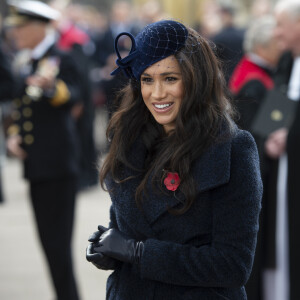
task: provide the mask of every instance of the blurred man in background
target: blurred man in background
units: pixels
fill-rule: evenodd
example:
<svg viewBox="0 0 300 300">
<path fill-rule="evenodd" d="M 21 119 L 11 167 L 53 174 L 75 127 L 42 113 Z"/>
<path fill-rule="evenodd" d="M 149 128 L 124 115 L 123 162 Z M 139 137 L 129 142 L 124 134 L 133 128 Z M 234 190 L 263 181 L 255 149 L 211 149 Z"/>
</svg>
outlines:
<svg viewBox="0 0 300 300">
<path fill-rule="evenodd" d="M 262 16 L 253 20 L 245 33 L 244 46 L 245 55 L 235 69 L 229 83 L 229 87 L 233 95 L 239 115 L 237 123 L 241 128 L 250 131 L 253 135 L 257 144 L 260 157 L 261 172 L 264 185 L 264 191 L 262 209 L 260 216 L 260 227 L 253 269 L 249 280 L 246 285 L 247 296 L 249 300 L 262 300 L 262 277 L 264 268 L 272 261 L 269 250 L 267 251 L 270 247 L 274 248 L 274 243 L 270 243 L 271 237 L 274 230 L 274 223 L 270 224 L 270 214 L 273 215 L 274 203 L 272 190 L 274 189 L 274 177 L 276 177 L 277 164 L 266 155 L 264 148 L 265 137 L 262 137 L 252 130 L 252 127 L 256 117 L 267 94 L 274 86 L 273 76 L 281 53 L 273 33 L 276 24 L 274 16 Z"/>
<path fill-rule="evenodd" d="M 276 233 L 275 263 L 274 268 L 270 268 L 265 271 L 264 277 L 265 291 L 264 300 L 300 300 L 299 278 L 298 274 L 300 269 L 300 243 L 298 232 L 300 225 L 300 204 L 299 200 L 300 196 L 300 187 L 299 183 L 300 177 L 300 109 L 299 101 L 300 97 L 300 0 L 280 0 L 275 7 L 275 15 L 277 20 L 277 24 L 274 33 L 282 50 L 286 51 L 279 63 L 277 72 L 274 79 L 275 85 L 285 92 L 290 101 L 296 101 L 296 111 L 290 128 L 282 128 L 270 134 L 265 146 L 265 150 L 269 157 L 278 161 L 278 166 L 277 185 L 274 185 L 274 192 L 276 196 L 275 202 L 277 207 L 275 215 L 276 219 L 276 224 L 274 229 Z"/>
<path fill-rule="evenodd" d="M 73 105 L 80 99 L 79 76 L 76 66 L 70 56 L 57 50 L 55 46 L 56 36 L 49 26 L 50 22 L 60 17 L 58 12 L 40 1 L 9 1 L 10 13 L 4 23 L 10 29 L 19 53 L 27 49 L 17 67 L 15 75 L 17 83 L 14 88 L 14 109 L 12 113 L 13 124 L 9 127 L 7 145 L 9 152 L 24 162 L 24 175 L 30 185 L 30 194 L 38 231 L 42 246 L 45 253 L 58 300 L 77 300 L 79 297 L 73 271 L 71 243 L 78 173 L 78 140 L 75 121 L 71 113 Z"/>
</svg>

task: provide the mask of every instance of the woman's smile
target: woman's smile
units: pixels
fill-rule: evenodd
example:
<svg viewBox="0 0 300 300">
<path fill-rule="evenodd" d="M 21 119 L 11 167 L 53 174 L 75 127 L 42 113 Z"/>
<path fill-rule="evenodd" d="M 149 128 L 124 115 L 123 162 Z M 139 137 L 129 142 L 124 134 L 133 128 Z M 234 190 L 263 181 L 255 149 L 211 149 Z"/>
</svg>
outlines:
<svg viewBox="0 0 300 300">
<path fill-rule="evenodd" d="M 164 113 L 168 112 L 172 109 L 173 103 L 153 103 L 154 108 L 157 113 Z"/>
</svg>

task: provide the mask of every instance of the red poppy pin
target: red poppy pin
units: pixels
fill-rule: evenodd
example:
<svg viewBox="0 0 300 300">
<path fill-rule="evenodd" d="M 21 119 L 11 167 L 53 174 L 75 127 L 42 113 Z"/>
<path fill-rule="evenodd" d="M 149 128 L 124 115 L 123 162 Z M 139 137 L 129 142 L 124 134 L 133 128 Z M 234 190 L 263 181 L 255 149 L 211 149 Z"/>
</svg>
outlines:
<svg viewBox="0 0 300 300">
<path fill-rule="evenodd" d="M 164 179 L 164 183 L 167 189 L 171 191 L 176 191 L 178 187 L 180 184 L 180 178 L 178 174 L 179 173 L 173 172 L 168 172 L 166 178 Z"/>
</svg>

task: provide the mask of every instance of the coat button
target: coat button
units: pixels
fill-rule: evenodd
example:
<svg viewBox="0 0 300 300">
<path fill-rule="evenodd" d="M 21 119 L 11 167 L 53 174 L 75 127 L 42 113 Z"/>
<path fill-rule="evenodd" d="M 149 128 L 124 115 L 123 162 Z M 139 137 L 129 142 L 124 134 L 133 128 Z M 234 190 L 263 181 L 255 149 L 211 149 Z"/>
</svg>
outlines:
<svg viewBox="0 0 300 300">
<path fill-rule="evenodd" d="M 20 127 L 18 125 L 14 124 L 15 125 L 11 125 L 8 129 L 7 132 L 9 136 L 16 135 L 20 133 Z"/>
<path fill-rule="evenodd" d="M 23 116 L 26 117 L 31 117 L 32 115 L 32 109 L 28 107 L 24 108 L 22 112 L 23 112 Z"/>
<path fill-rule="evenodd" d="M 30 97 L 26 95 L 25 94 L 22 98 L 23 103 L 26 105 L 30 104 L 32 101 Z"/>
<path fill-rule="evenodd" d="M 33 128 L 33 123 L 29 121 L 25 121 L 27 122 L 24 122 L 23 127 L 24 130 L 28 132 L 32 130 Z"/>
<path fill-rule="evenodd" d="M 33 135 L 29 134 L 27 134 L 24 136 L 24 140 L 25 144 L 30 145 L 34 142 L 34 138 Z"/>
</svg>

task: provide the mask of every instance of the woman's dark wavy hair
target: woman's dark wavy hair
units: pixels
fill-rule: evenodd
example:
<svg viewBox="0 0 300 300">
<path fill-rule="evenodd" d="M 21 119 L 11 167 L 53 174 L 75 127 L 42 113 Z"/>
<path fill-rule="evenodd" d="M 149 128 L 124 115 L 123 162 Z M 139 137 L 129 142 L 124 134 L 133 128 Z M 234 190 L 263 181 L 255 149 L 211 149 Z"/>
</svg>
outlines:
<svg viewBox="0 0 300 300">
<path fill-rule="evenodd" d="M 151 177 L 152 186 L 157 187 L 157 182 L 162 182 L 164 175 L 163 169 L 178 173 L 181 179 L 180 190 L 184 197 L 184 205 L 179 209 L 170 211 L 176 214 L 182 214 L 190 208 L 196 196 L 196 186 L 191 174 L 192 164 L 208 147 L 220 139 L 220 134 L 225 127 L 229 137 L 233 128 L 232 121 L 233 110 L 226 95 L 226 85 L 221 71 L 219 62 L 216 57 L 209 42 L 192 29 L 188 29 L 189 35 L 184 47 L 174 55 L 180 65 L 185 93 L 176 121 L 176 126 L 168 135 L 164 133 L 163 127 L 155 121 L 142 99 L 140 82 L 133 80 L 119 93 L 118 98 L 121 102 L 119 109 L 113 115 L 107 128 L 107 138 L 111 140 L 109 152 L 100 171 L 100 178 L 101 186 L 105 189 L 104 181 L 108 173 L 117 182 L 121 183 L 131 178 L 121 178 L 121 172 L 124 167 L 135 169 L 128 160 L 128 154 L 134 142 L 141 136 L 148 151 L 148 157 L 144 170 L 139 170 L 143 178 L 136 191 L 136 200 L 139 207 L 143 198 L 146 202 L 147 193 L 146 188 L 147 182 Z M 158 188 L 163 191 L 161 183 Z M 199 51 L 194 51 L 196 45 Z"/>
</svg>

